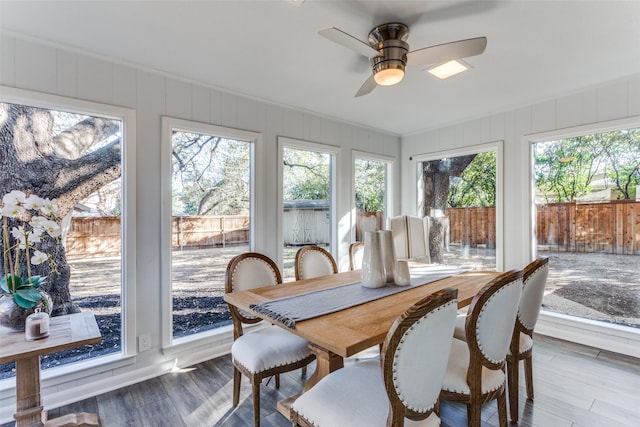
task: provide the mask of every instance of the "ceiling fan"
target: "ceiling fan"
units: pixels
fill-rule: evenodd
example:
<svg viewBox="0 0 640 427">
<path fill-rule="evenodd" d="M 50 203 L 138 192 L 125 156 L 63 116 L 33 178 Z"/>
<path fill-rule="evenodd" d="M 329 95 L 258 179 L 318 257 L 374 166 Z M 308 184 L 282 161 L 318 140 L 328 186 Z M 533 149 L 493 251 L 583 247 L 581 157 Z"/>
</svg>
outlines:
<svg viewBox="0 0 640 427">
<path fill-rule="evenodd" d="M 487 41 L 486 37 L 480 37 L 456 41 L 409 51 L 409 45 L 407 41 L 409 34 L 409 29 L 407 25 L 395 22 L 375 26 L 370 32 L 368 38 L 368 44 L 337 28 L 331 27 L 320 30 L 318 34 L 330 40 L 369 58 L 372 66 L 372 74 L 359 89 L 355 96 L 358 97 L 370 93 L 377 85 L 388 86 L 395 85 L 403 79 L 406 66 L 436 64 L 482 54 L 486 47 Z"/>
</svg>

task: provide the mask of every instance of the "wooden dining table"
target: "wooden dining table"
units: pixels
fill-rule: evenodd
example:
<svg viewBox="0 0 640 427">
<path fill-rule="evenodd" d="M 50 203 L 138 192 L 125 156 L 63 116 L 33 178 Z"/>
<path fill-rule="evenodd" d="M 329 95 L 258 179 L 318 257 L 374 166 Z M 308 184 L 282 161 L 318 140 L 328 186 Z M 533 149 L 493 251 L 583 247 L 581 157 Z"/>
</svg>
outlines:
<svg viewBox="0 0 640 427">
<path fill-rule="evenodd" d="M 310 350 L 316 355 L 316 369 L 305 385 L 305 391 L 311 388 L 326 375 L 344 366 L 344 359 L 383 342 L 394 320 L 415 302 L 443 288 L 453 288 L 458 290 L 458 304 L 459 308 L 469 305 L 477 292 L 501 273 L 493 271 L 469 271 L 419 286 L 375 300 L 309 319 L 296 322 L 294 328 L 289 328 L 269 317 L 252 309 L 253 305 L 316 291 L 338 287 L 357 282 L 361 279 L 360 269 L 337 274 L 290 282 L 284 284 L 228 293 L 223 297 L 226 302 L 238 308 L 286 329 L 310 342 Z M 278 403 L 278 410 L 288 418 L 290 405 L 297 396 Z"/>
</svg>

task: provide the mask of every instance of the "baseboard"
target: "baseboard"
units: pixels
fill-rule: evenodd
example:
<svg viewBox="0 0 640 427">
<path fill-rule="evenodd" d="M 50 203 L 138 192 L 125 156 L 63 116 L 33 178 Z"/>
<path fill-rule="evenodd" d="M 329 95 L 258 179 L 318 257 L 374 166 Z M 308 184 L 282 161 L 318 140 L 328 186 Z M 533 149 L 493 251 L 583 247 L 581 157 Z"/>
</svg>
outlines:
<svg viewBox="0 0 640 427">
<path fill-rule="evenodd" d="M 536 333 L 605 350 L 630 356 L 640 358 L 640 329 L 612 324 L 605 322 L 597 321 L 543 311 L 541 313 L 535 328 Z"/>
</svg>

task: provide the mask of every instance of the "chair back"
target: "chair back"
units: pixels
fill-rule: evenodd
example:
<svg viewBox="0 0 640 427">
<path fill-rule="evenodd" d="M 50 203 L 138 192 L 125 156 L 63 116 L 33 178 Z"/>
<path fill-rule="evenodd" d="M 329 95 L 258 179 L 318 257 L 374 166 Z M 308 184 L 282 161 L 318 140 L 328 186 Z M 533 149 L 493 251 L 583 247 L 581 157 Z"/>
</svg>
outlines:
<svg viewBox="0 0 640 427">
<path fill-rule="evenodd" d="M 338 272 L 337 265 L 331 253 L 323 248 L 316 246 L 305 246 L 297 251 L 295 259 L 295 274 L 296 280 L 300 280 L 313 278 L 328 275 L 335 274 Z"/>
<path fill-rule="evenodd" d="M 349 270 L 356 270 L 361 269 L 364 252 L 364 242 L 355 242 L 350 244 L 349 251 Z"/>
<path fill-rule="evenodd" d="M 526 266 L 523 273 L 523 289 L 518 314 L 518 321 L 523 331 L 530 335 L 532 334 L 539 315 L 543 296 L 549 271 L 549 259 L 546 257 L 542 257 L 533 261 Z"/>
<path fill-rule="evenodd" d="M 387 335 L 381 352 L 384 383 L 390 403 L 390 411 L 387 426 L 403 426 L 405 417 L 414 420 L 423 420 L 431 414 L 438 400 L 449 357 L 450 348 L 457 312 L 457 290 L 445 288 L 417 302 L 398 318 L 395 321 Z"/>
<path fill-rule="evenodd" d="M 522 271 L 512 270 L 500 275 L 485 286 L 474 298 L 468 311 L 465 323 L 465 333 L 471 356 L 472 364 L 477 355 L 481 364 L 491 369 L 502 368 L 510 345 L 522 289 Z"/>
<path fill-rule="evenodd" d="M 275 262 L 265 255 L 255 252 L 248 252 L 238 255 L 231 259 L 227 266 L 225 277 L 225 293 L 245 290 L 272 285 L 281 284 L 282 280 L 281 274 Z M 236 322 L 245 323 L 256 323 L 262 320 L 231 305 L 229 307 L 235 326 Z M 242 335 L 240 328 L 239 334 Z"/>
<path fill-rule="evenodd" d="M 388 226 L 392 233 L 397 259 L 407 259 L 419 262 L 430 263 L 431 261 L 429 246 L 429 239 L 430 221 L 429 217 L 420 218 L 405 215 L 389 218 Z"/>
</svg>

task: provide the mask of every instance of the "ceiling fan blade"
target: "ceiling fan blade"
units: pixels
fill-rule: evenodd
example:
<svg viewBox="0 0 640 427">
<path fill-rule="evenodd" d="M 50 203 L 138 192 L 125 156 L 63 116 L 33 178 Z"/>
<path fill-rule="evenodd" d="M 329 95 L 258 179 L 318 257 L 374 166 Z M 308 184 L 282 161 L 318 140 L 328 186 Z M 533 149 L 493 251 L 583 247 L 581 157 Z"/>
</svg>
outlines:
<svg viewBox="0 0 640 427">
<path fill-rule="evenodd" d="M 457 59 L 478 55 L 483 53 L 486 47 L 487 41 L 486 36 L 446 43 L 412 51 L 407 54 L 407 65 L 414 65 L 435 64 Z"/>
<path fill-rule="evenodd" d="M 376 88 L 377 84 L 374 79 L 373 75 L 371 75 L 363 84 L 358 91 L 355 96 L 355 97 L 359 97 L 368 94 L 374 90 Z"/>
<path fill-rule="evenodd" d="M 360 54 L 370 58 L 371 57 L 379 56 L 381 54 L 368 44 L 356 38 L 345 32 L 334 27 L 329 27 L 319 31 L 318 34 L 334 42 L 350 49 Z"/>
</svg>

